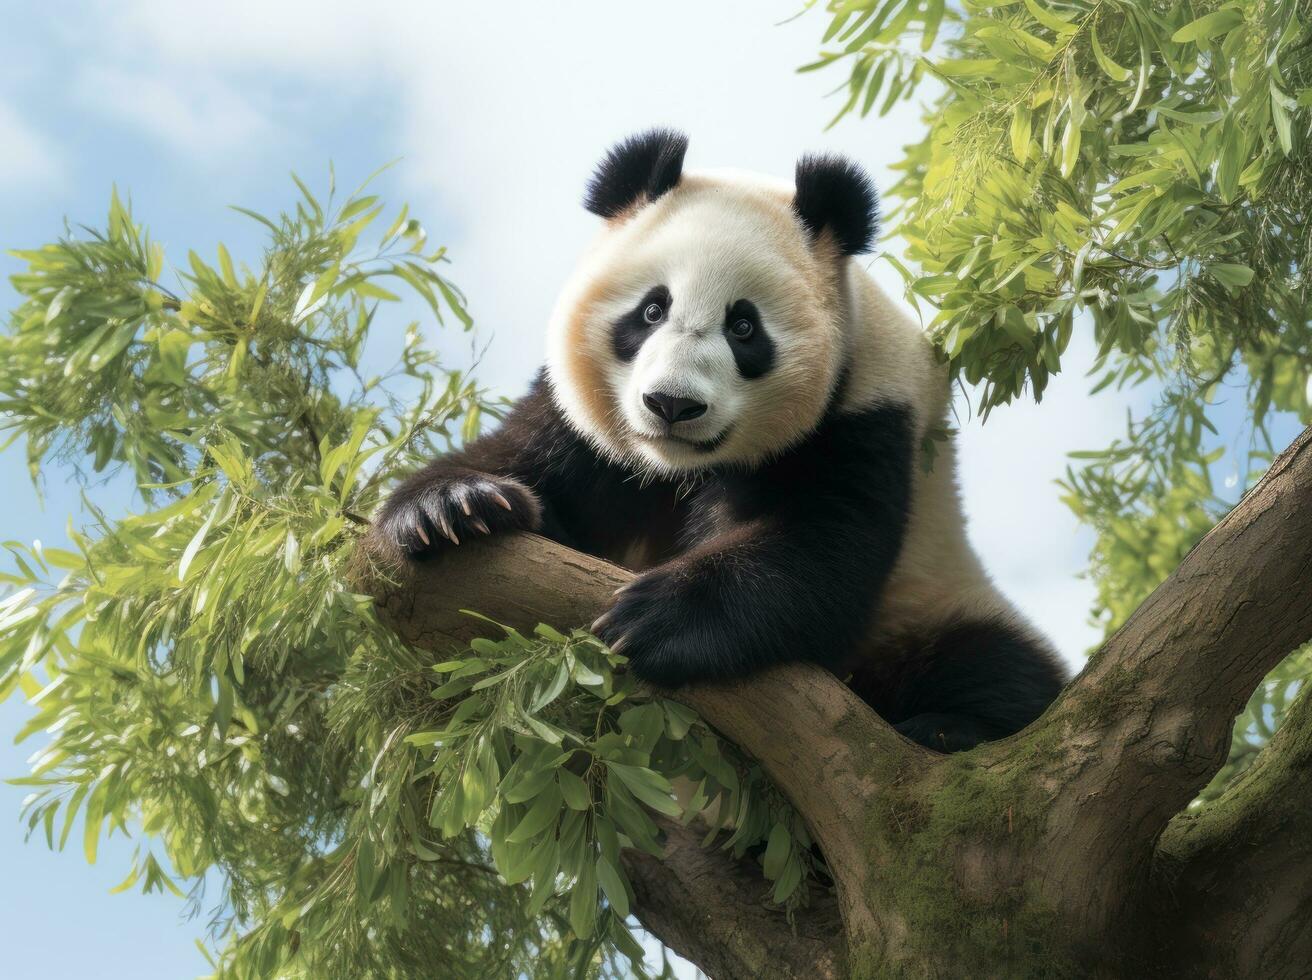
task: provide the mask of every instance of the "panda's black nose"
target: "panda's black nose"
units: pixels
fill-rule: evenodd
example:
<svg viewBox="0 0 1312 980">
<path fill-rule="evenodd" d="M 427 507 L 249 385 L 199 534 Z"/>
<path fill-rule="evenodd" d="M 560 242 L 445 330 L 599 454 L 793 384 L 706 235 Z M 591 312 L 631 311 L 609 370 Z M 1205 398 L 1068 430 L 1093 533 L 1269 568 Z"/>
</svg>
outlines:
<svg viewBox="0 0 1312 980">
<path fill-rule="evenodd" d="M 671 424 L 698 418 L 706 412 L 707 404 L 692 399 L 673 396 L 659 392 L 652 392 L 643 395 L 643 401 L 647 408 L 666 422 Z"/>
</svg>

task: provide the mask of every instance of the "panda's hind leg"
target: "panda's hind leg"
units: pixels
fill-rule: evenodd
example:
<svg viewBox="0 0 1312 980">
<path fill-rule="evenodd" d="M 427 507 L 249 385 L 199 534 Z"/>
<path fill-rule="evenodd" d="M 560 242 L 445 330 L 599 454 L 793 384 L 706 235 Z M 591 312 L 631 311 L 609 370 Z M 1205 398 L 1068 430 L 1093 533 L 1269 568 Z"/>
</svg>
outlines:
<svg viewBox="0 0 1312 980">
<path fill-rule="evenodd" d="M 1038 717 L 1057 695 L 1067 678 L 1057 656 L 1026 628 L 1000 619 L 959 621 L 946 626 L 921 640 L 899 679 L 898 689 L 886 703 L 885 716 L 899 731 L 916 742 L 942 752 L 960 751 L 1016 733 Z"/>
</svg>

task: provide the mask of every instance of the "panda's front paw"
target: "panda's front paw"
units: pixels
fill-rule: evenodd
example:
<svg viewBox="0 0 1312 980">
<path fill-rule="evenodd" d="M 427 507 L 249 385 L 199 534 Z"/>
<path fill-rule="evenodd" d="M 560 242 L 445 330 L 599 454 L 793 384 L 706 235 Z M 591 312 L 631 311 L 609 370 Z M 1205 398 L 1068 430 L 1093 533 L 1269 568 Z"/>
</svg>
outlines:
<svg viewBox="0 0 1312 980">
<path fill-rule="evenodd" d="M 467 540 L 492 533 L 538 529 L 541 524 L 541 503 L 533 492 L 519 481 L 464 468 L 450 468 L 424 474 L 401 485 L 384 504 L 375 522 L 376 532 L 412 559 L 424 559 Z"/>
<path fill-rule="evenodd" d="M 660 687 L 675 688 L 687 683 L 725 675 L 724 664 L 726 650 L 717 647 L 704 625 L 709 621 L 705 594 L 698 598 L 698 590 L 684 569 L 660 567 L 644 573 L 617 592 L 610 608 L 592 624 L 591 632 L 617 653 L 627 658 L 631 669 L 641 678 Z"/>
</svg>

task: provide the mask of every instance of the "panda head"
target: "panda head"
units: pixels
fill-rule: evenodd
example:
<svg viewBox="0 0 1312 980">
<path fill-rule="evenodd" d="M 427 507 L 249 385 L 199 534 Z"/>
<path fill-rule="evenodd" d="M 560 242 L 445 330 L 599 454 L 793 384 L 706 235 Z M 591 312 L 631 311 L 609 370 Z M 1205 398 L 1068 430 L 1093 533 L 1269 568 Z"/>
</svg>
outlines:
<svg viewBox="0 0 1312 980">
<path fill-rule="evenodd" d="M 837 384 L 845 350 L 845 279 L 849 256 L 869 250 L 877 228 L 877 202 L 871 182 L 859 167 L 837 156 L 805 157 L 798 163 L 793 186 L 739 173 L 683 173 L 686 136 L 656 129 L 617 144 L 600 163 L 588 187 L 584 206 L 606 220 L 603 230 L 566 285 L 553 313 L 548 338 L 548 372 L 555 397 L 572 424 L 615 459 L 664 475 L 685 474 L 714 465 L 756 466 L 800 440 L 820 422 Z"/>
</svg>

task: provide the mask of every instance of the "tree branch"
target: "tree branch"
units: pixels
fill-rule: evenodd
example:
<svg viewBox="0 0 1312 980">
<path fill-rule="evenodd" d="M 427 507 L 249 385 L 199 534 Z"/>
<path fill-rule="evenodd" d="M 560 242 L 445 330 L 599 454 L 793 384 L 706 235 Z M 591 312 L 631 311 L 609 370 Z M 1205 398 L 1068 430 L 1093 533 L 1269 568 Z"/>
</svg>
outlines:
<svg viewBox="0 0 1312 980">
<path fill-rule="evenodd" d="M 1312 686 L 1306 685 L 1271 742 L 1221 796 L 1211 803 L 1175 817 L 1162 838 L 1154 871 L 1159 886 L 1166 898 L 1176 900 L 1181 931 L 1171 953 L 1178 963 L 1208 963 L 1213 974 L 1240 976 L 1277 976 L 1287 964 L 1312 962 Z"/>
<path fill-rule="evenodd" d="M 661 941 L 717 980 L 791 980 L 800 976 L 822 980 L 847 976 L 842 920 L 834 896 L 826 893 L 813 894 L 812 904 L 796 913 L 793 927 L 763 901 L 770 888 L 753 863 L 735 860 L 732 855 L 720 849 L 702 846 L 702 833 L 661 817 L 665 852 L 660 860 L 637 850 L 624 851 L 624 865 L 635 892 L 637 918 Z"/>
<path fill-rule="evenodd" d="M 1309 427 L 1274 462 L 1259 484 L 1194 548 L 1170 577 L 1146 600 L 1051 707 L 1031 739 L 999 752 L 1037 752 L 1040 783 L 1061 787 L 1047 813 L 1045 835 L 1056 856 L 1043 884 L 1050 900 L 1125 910 L 1124 897 L 1144 878 L 1157 840 L 1171 818 L 1185 807 L 1227 759 L 1233 720 L 1259 682 L 1281 659 L 1312 636 L 1312 432 Z M 1088 868 L 1103 869 L 1091 883 Z"/>
</svg>

